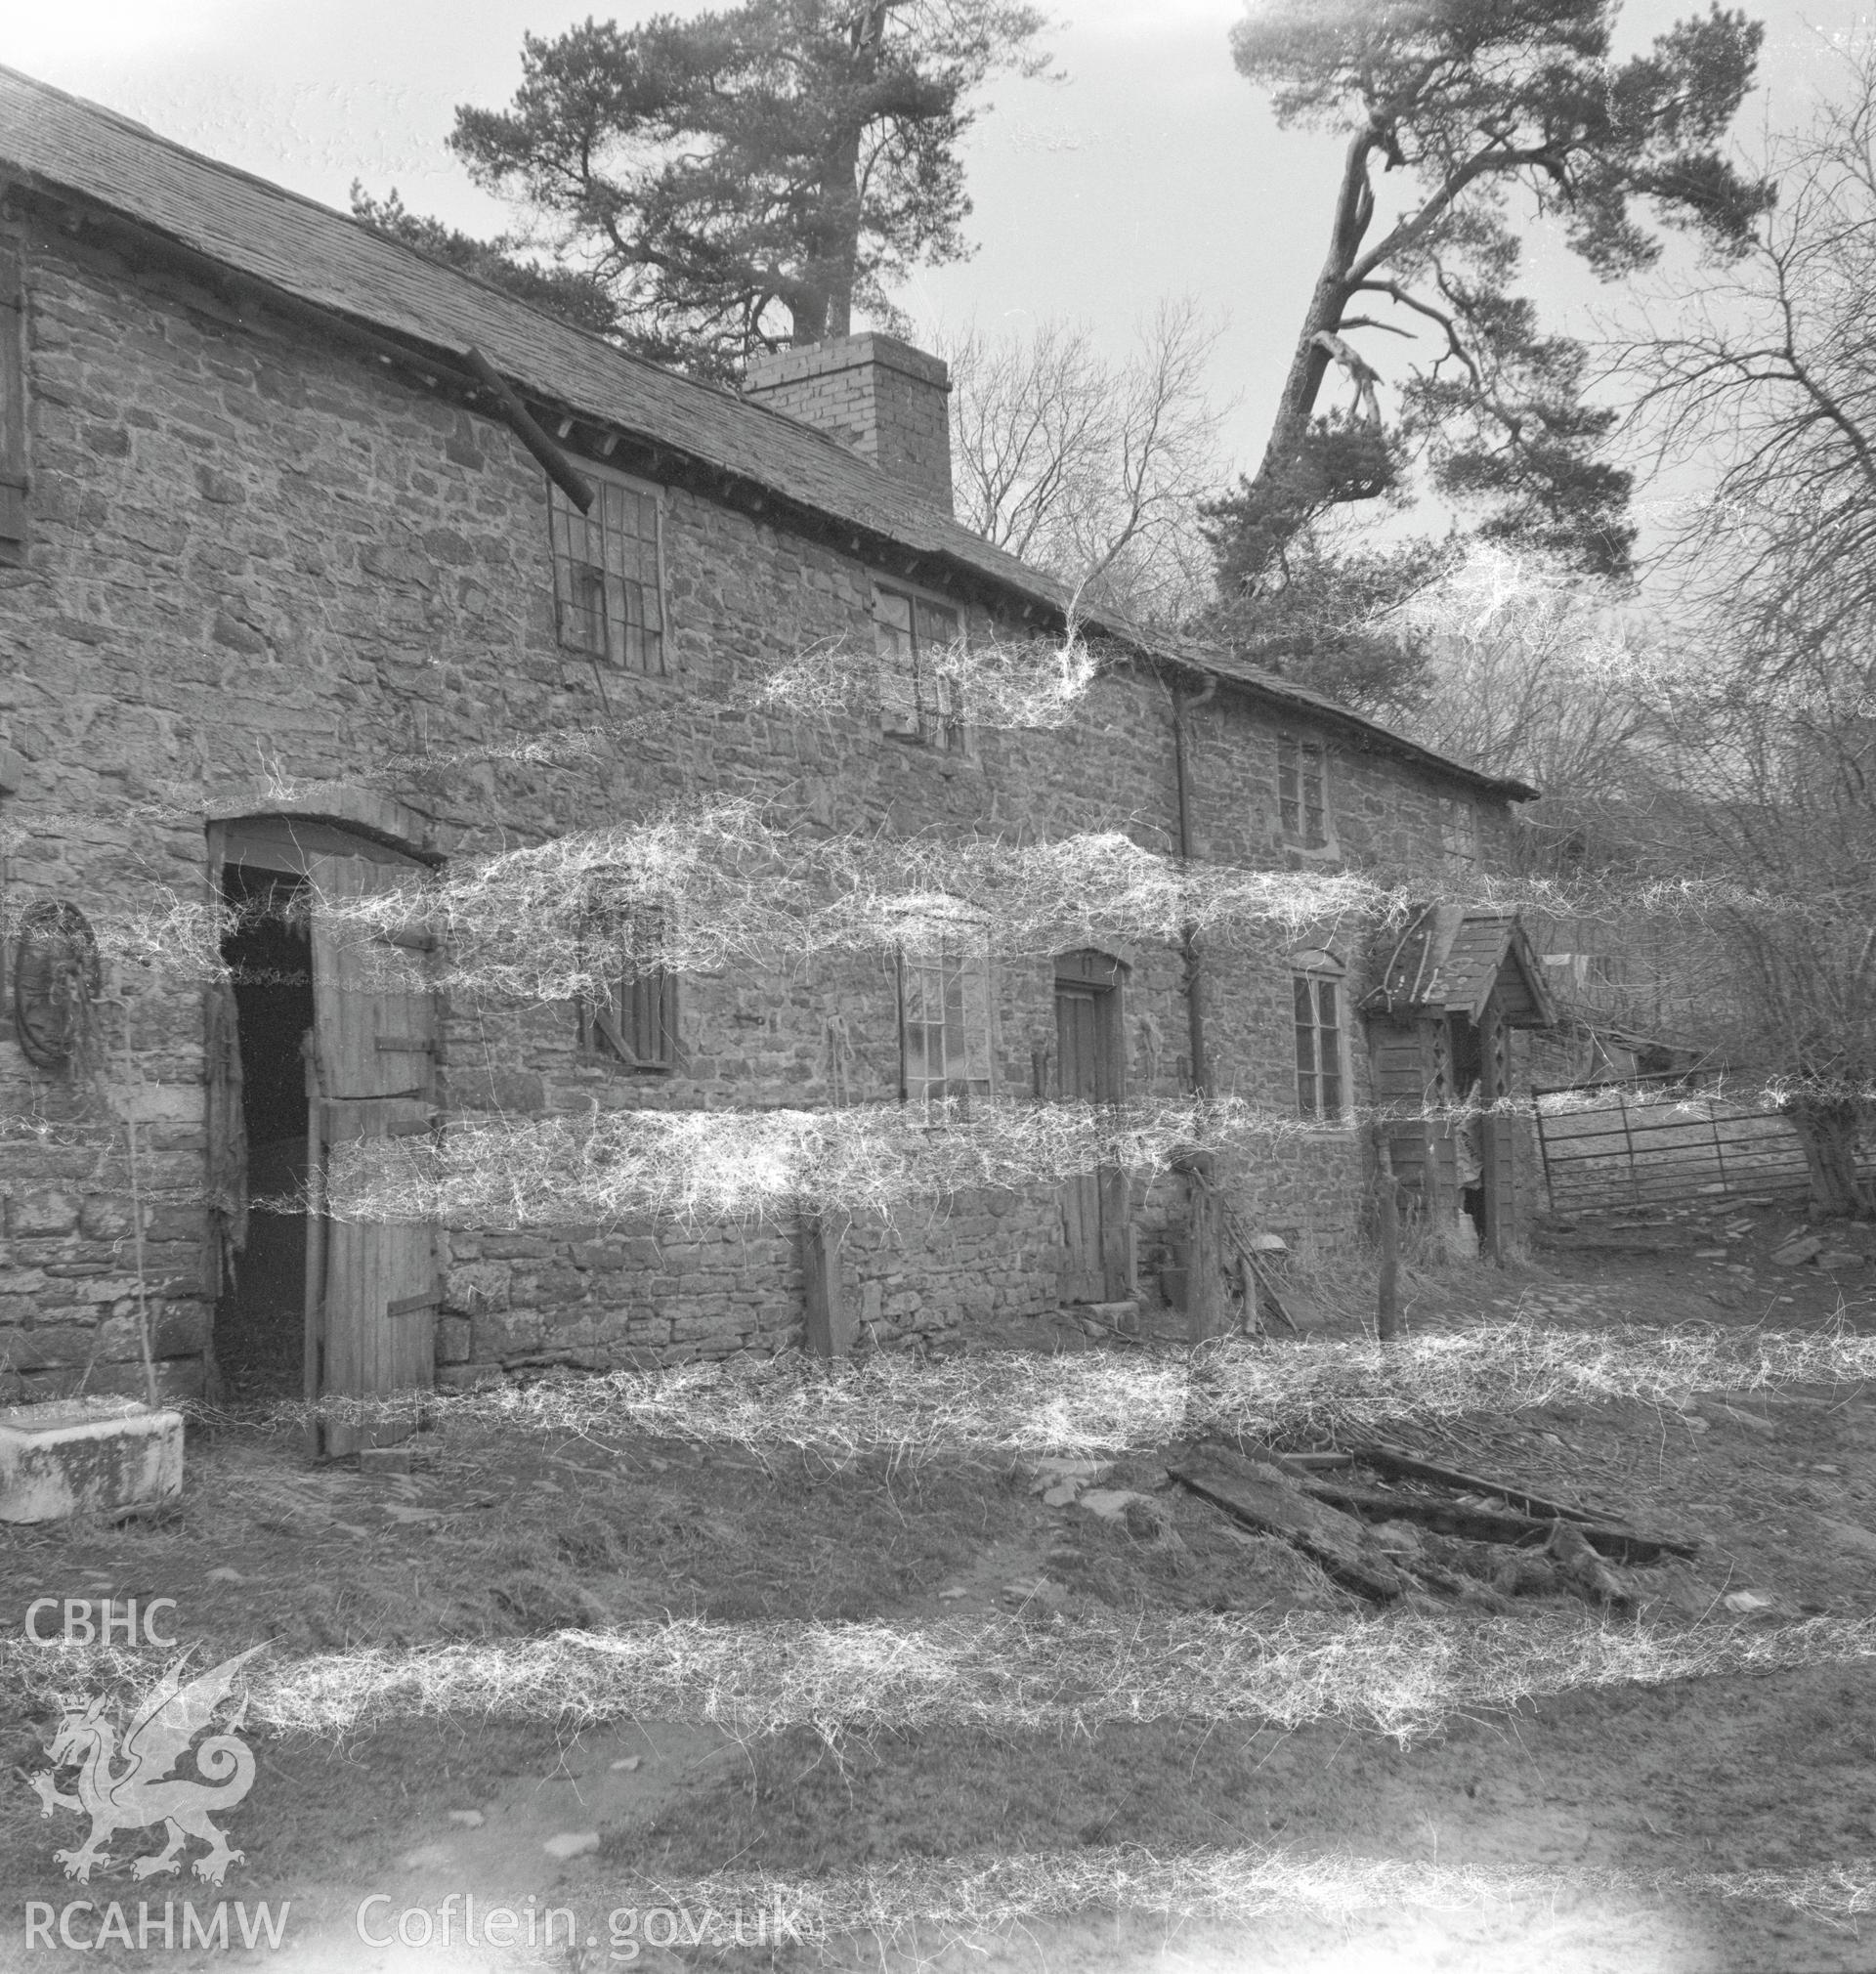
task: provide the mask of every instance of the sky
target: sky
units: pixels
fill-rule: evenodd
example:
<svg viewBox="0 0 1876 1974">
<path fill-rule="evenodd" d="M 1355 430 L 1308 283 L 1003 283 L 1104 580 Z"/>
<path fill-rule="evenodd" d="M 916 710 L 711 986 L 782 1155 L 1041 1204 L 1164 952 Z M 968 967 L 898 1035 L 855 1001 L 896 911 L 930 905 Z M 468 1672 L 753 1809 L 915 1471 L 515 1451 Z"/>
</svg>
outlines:
<svg viewBox="0 0 1876 1974">
<path fill-rule="evenodd" d="M 1161 298 L 1190 295 L 1221 329 L 1210 375 L 1224 458 L 1241 467 L 1256 462 L 1305 298 L 1323 256 L 1341 149 L 1337 139 L 1277 130 L 1266 105 L 1231 66 L 1226 36 L 1246 0 L 1073 0 L 1048 9 L 1057 23 L 1045 38 L 1063 81 L 1001 79 L 966 145 L 975 255 L 964 264 L 919 273 L 899 296 L 923 341 L 972 321 L 990 332 L 1060 316 L 1086 324 L 1103 350 L 1118 357 Z M 0 62 L 142 120 L 168 137 L 343 209 L 354 179 L 475 233 L 497 233 L 513 216 L 472 186 L 445 146 L 456 104 L 501 107 L 518 84 L 523 32 L 558 34 L 600 0 L 0 0 Z M 1740 125 L 1796 124 L 1830 70 L 1828 39 L 1876 24 L 1876 5 L 1862 0 L 1746 0 L 1768 28 L 1761 84 Z M 1529 284 L 1554 327 L 1582 331 L 1588 305 L 1618 301 L 1540 238 Z M 1638 50 L 1701 0 L 1628 0 L 1619 44 Z M 694 0 L 627 3 L 615 18 L 702 11 Z"/>
</svg>

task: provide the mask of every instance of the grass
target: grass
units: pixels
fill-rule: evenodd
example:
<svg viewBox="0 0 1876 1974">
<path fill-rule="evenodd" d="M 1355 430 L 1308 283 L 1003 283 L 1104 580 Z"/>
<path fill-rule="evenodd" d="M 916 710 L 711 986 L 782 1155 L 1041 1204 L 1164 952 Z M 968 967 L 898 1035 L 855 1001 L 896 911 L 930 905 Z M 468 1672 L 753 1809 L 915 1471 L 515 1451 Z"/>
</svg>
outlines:
<svg viewBox="0 0 1876 1974">
<path fill-rule="evenodd" d="M 1814 1331 L 1622 1324 L 1589 1331 L 1516 1318 L 1440 1332 L 1423 1330 L 1385 1348 L 1365 1339 L 1316 1335 L 1276 1348 L 1240 1337 L 1190 1350 L 1037 1355 L 1007 1352 L 926 1363 L 892 1353 L 828 1364 L 793 1352 L 769 1360 L 717 1362 L 493 1388 L 451 1400 L 448 1419 L 535 1432 L 658 1434 L 704 1444 L 811 1449 L 837 1463 L 877 1451 L 911 1464 L 938 1455 L 1098 1454 L 1141 1449 L 1206 1434 L 1304 1443 L 1474 1413 L 1513 1414 L 1556 1404 L 1628 1399 L 1676 1408 L 1692 1394 L 1755 1395 L 1793 1385 L 1850 1386 L 1876 1376 L 1876 1338 L 1838 1325 Z M 405 1416 L 419 1400 L 318 1407 L 322 1416 L 352 1419 Z M 309 1408 L 284 1404 L 265 1416 L 280 1426 L 304 1420 Z"/>
<path fill-rule="evenodd" d="M 1080 1614 L 1076 1623 L 1017 1616 L 910 1626 L 882 1621 L 720 1625 L 694 1618 L 601 1630 L 565 1630 L 544 1638 L 413 1647 L 368 1646 L 256 1665 L 249 1683 L 249 1720 L 279 1732 L 338 1735 L 395 1718 L 478 1716 L 575 1724 L 646 1718 L 712 1725 L 745 1738 L 806 1725 L 832 1740 L 852 1731 L 1083 1732 L 1119 1723 L 1262 1720 L 1291 1729 L 1328 1718 L 1409 1744 L 1456 1713 L 1500 1710 L 1560 1692 L 1856 1662 L 1876 1657 L 1876 1620 L 1818 1617 L 1777 1628 L 1620 1626 L 1571 1615 L 1503 1618 L 1395 1612 L 1376 1619 L 1295 1613 L 1268 1627 L 1235 1614 L 1125 1619 Z M 37 1711 L 82 1705 L 103 1680 L 140 1689 L 149 1678 L 143 1658 L 105 1646 L 37 1647 L 10 1640 L 0 1646 L 0 1679 Z"/>
<path fill-rule="evenodd" d="M 1048 1569 L 1092 1593 L 1063 1623 L 1039 1615 L 924 1624 L 877 1615 L 1038 1522 L 1014 1449 L 1087 1450 L 1089 1424 L 1122 1442 L 1165 1447 L 1205 1419 L 1261 1417 L 1317 1436 L 1468 1411 L 1492 1390 L 1533 1406 L 1615 1395 L 1665 1402 L 1691 1389 L 1737 1391 L 1865 1376 L 1867 1341 L 1836 1333 L 1630 1329 L 1588 1335 L 1506 1323 L 1387 1352 L 1318 1337 L 1272 1352 L 1244 1343 L 1196 1352 L 817 1366 L 801 1360 L 505 1390 L 443 1407 L 441 1523 L 412 1555 L 332 1530 L 363 1498 L 400 1500 L 396 1484 L 292 1472 L 263 1436 L 218 1433 L 174 1527 L 95 1536 L 141 1584 L 169 1592 L 175 1562 L 245 1561 L 247 1540 L 292 1556 L 291 1586 L 309 1624 L 261 1658 L 248 1719 L 272 1759 L 314 1772 L 323 1749 L 383 1768 L 382 1844 L 393 1844 L 416 1754 L 455 1772 L 433 1783 L 435 1802 L 471 1798 L 522 1743 L 631 1718 L 710 1723 L 746 1740 L 749 1781 L 661 1812 L 657 1832 L 608 1830 L 601 1858 L 612 1905 L 628 1877 L 694 1910 L 784 1902 L 828 1934 L 997 1933 L 1063 1913 L 1162 1913 L 1227 1924 L 1284 1914 L 1338 1920 L 1365 1910 L 1487 1910 L 1570 1897 L 1762 1901 L 1838 1923 L 1873 1910 L 1876 1876 L 1852 1861 L 1792 1870 L 1511 1870 L 1412 1861 L 1350 1821 L 1258 1843 L 1282 1785 L 1215 1756 L 1257 1723 L 1424 1742 L 1444 1728 L 1552 1695 L 1610 1695 L 1681 1681 L 1860 1664 L 1876 1654 L 1876 1619 L 1683 1629 L 1600 1623 L 1573 1609 L 1517 1617 L 1360 1616 L 1282 1544 L 1254 1545 L 1192 1506 L 1184 1566 L 1103 1525 L 1057 1523 Z M 38 1718 L 69 1700 L 149 1683 L 157 1655 L 33 1652 L 0 1648 L 0 1718 Z M 252 1641 L 256 1592 L 248 1585 L 213 1627 L 189 1610 L 200 1661 Z M 71 1530 L 55 1541 L 10 1536 L 4 1562 L 67 1564 Z M 1328 1609 L 1248 1609 L 1287 1567 L 1286 1590 Z M 1216 1588 L 1242 1607 L 1231 1615 L 1176 1607 Z M 291 1871 L 308 1853 L 281 1838 L 268 1856 Z M 311 1821 L 304 1842 L 333 1842 L 342 1824 Z M 413 1563 L 436 1589 L 408 1591 Z"/>
<path fill-rule="evenodd" d="M 433 1471 L 401 1484 L 310 1466 L 267 1436 L 223 1428 L 191 1443 L 188 1492 L 159 1522 L 0 1529 L 0 1571 L 24 1594 L 73 1595 L 86 1575 L 185 1599 L 193 1631 L 243 1644 L 272 1633 L 287 1651 L 527 1636 L 567 1627 L 655 1621 L 674 1612 L 724 1623 L 784 1618 L 838 1620 L 869 1615 L 939 1582 L 1034 1519 L 1014 1463 L 936 1462 L 912 1471 L 879 1454 L 833 1466 L 809 1452 L 780 1449 L 759 1460 L 637 1436 L 623 1448 L 579 1438 L 518 1435 L 452 1419 Z"/>
</svg>

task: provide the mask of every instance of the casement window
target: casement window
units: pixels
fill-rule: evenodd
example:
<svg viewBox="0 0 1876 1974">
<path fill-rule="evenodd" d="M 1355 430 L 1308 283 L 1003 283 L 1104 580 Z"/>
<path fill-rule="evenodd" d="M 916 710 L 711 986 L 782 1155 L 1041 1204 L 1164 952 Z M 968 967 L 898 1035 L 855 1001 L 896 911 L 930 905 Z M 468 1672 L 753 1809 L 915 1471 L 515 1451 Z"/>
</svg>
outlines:
<svg viewBox="0 0 1876 1974">
<path fill-rule="evenodd" d="M 962 637 L 958 610 L 903 591 L 875 586 L 874 612 L 875 657 L 879 665 L 883 731 L 889 735 L 954 752 L 964 748 L 962 712 L 947 661 Z"/>
<path fill-rule="evenodd" d="M 558 486 L 549 484 L 550 525 L 558 632 L 561 645 L 626 670 L 660 675 L 667 671 L 660 554 L 660 504 L 657 493 L 600 473 L 584 460 L 580 472 L 594 486 L 596 498 L 584 516 Z"/>
<path fill-rule="evenodd" d="M 1326 847 L 1330 840 L 1330 818 L 1328 809 L 1325 750 L 1320 743 L 1285 733 L 1277 738 L 1277 777 L 1279 819 L 1283 837 L 1292 844 L 1310 849 Z"/>
<path fill-rule="evenodd" d="M 1449 874 L 1463 879 L 1474 871 L 1477 861 L 1476 810 L 1471 799 L 1441 799 L 1440 820 L 1442 856 Z"/>
<path fill-rule="evenodd" d="M 1292 986 L 1298 1113 L 1301 1118 L 1324 1123 L 1341 1123 L 1346 1119 L 1348 1087 L 1343 970 L 1333 953 L 1313 951 L 1292 957 Z"/>
<path fill-rule="evenodd" d="M 981 945 L 970 951 L 950 939 L 918 951 L 901 949 L 900 966 L 902 1094 L 909 1102 L 988 1095 L 992 1087 L 989 961 Z"/>
<path fill-rule="evenodd" d="M 24 309 L 21 252 L 17 241 L 0 235 L 0 565 L 23 563 L 27 547 L 25 438 Z"/>
<path fill-rule="evenodd" d="M 610 991 L 603 1000 L 579 1002 L 582 1051 L 623 1063 L 633 1070 L 668 1072 L 679 1067 L 677 975 L 665 966 L 635 962 L 629 934 L 609 942 L 609 959 L 617 959 Z M 655 946 L 662 936 L 662 920 L 648 916 L 643 920 L 647 944 Z"/>
</svg>

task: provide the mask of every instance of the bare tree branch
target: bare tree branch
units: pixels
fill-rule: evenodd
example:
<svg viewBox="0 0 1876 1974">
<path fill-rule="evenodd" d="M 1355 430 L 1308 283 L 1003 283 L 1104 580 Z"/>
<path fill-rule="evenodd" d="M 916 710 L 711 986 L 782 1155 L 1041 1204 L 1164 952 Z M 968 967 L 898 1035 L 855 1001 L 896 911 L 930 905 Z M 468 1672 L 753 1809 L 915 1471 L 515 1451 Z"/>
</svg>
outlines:
<svg viewBox="0 0 1876 1974">
<path fill-rule="evenodd" d="M 1719 460 L 1711 494 L 1671 529 L 1664 570 L 1728 613 L 1730 635 L 1775 670 L 1804 669 L 1807 651 L 1854 643 L 1876 610 L 1876 343 L 1870 330 L 1876 291 L 1876 40 L 1866 38 L 1843 54 L 1845 92 L 1822 107 L 1805 134 L 1769 143 L 1762 166 L 1780 181 L 1780 201 L 1729 276 L 1696 295 L 1661 292 L 1640 298 L 1634 328 L 1612 351 L 1611 371 L 1637 391 L 1636 432 L 1663 470 Z"/>
<path fill-rule="evenodd" d="M 1134 353 L 1118 365 L 1101 356 L 1085 327 L 1046 322 L 1028 339 L 985 337 L 974 325 L 942 344 L 952 371 L 953 465 L 959 519 L 981 536 L 1062 579 L 1086 603 L 1097 602 L 1145 621 L 1176 621 L 1192 615 L 1208 595 L 1207 555 L 1197 525 L 1197 502 L 1222 479 L 1214 438 L 1221 413 L 1206 396 L 1205 373 L 1219 331 L 1189 299 L 1165 303 L 1139 326 Z"/>
</svg>

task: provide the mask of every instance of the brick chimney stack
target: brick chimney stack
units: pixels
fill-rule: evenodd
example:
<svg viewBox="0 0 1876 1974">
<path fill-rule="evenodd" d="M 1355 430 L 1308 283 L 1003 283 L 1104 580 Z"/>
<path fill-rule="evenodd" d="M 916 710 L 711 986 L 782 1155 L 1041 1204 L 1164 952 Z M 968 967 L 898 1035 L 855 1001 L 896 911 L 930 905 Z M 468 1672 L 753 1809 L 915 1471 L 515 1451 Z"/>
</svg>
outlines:
<svg viewBox="0 0 1876 1974">
<path fill-rule="evenodd" d="M 948 410 L 949 377 L 946 363 L 884 333 L 865 332 L 756 357 L 747 367 L 744 395 L 836 438 L 909 490 L 951 514 L 953 505 Z"/>
</svg>

